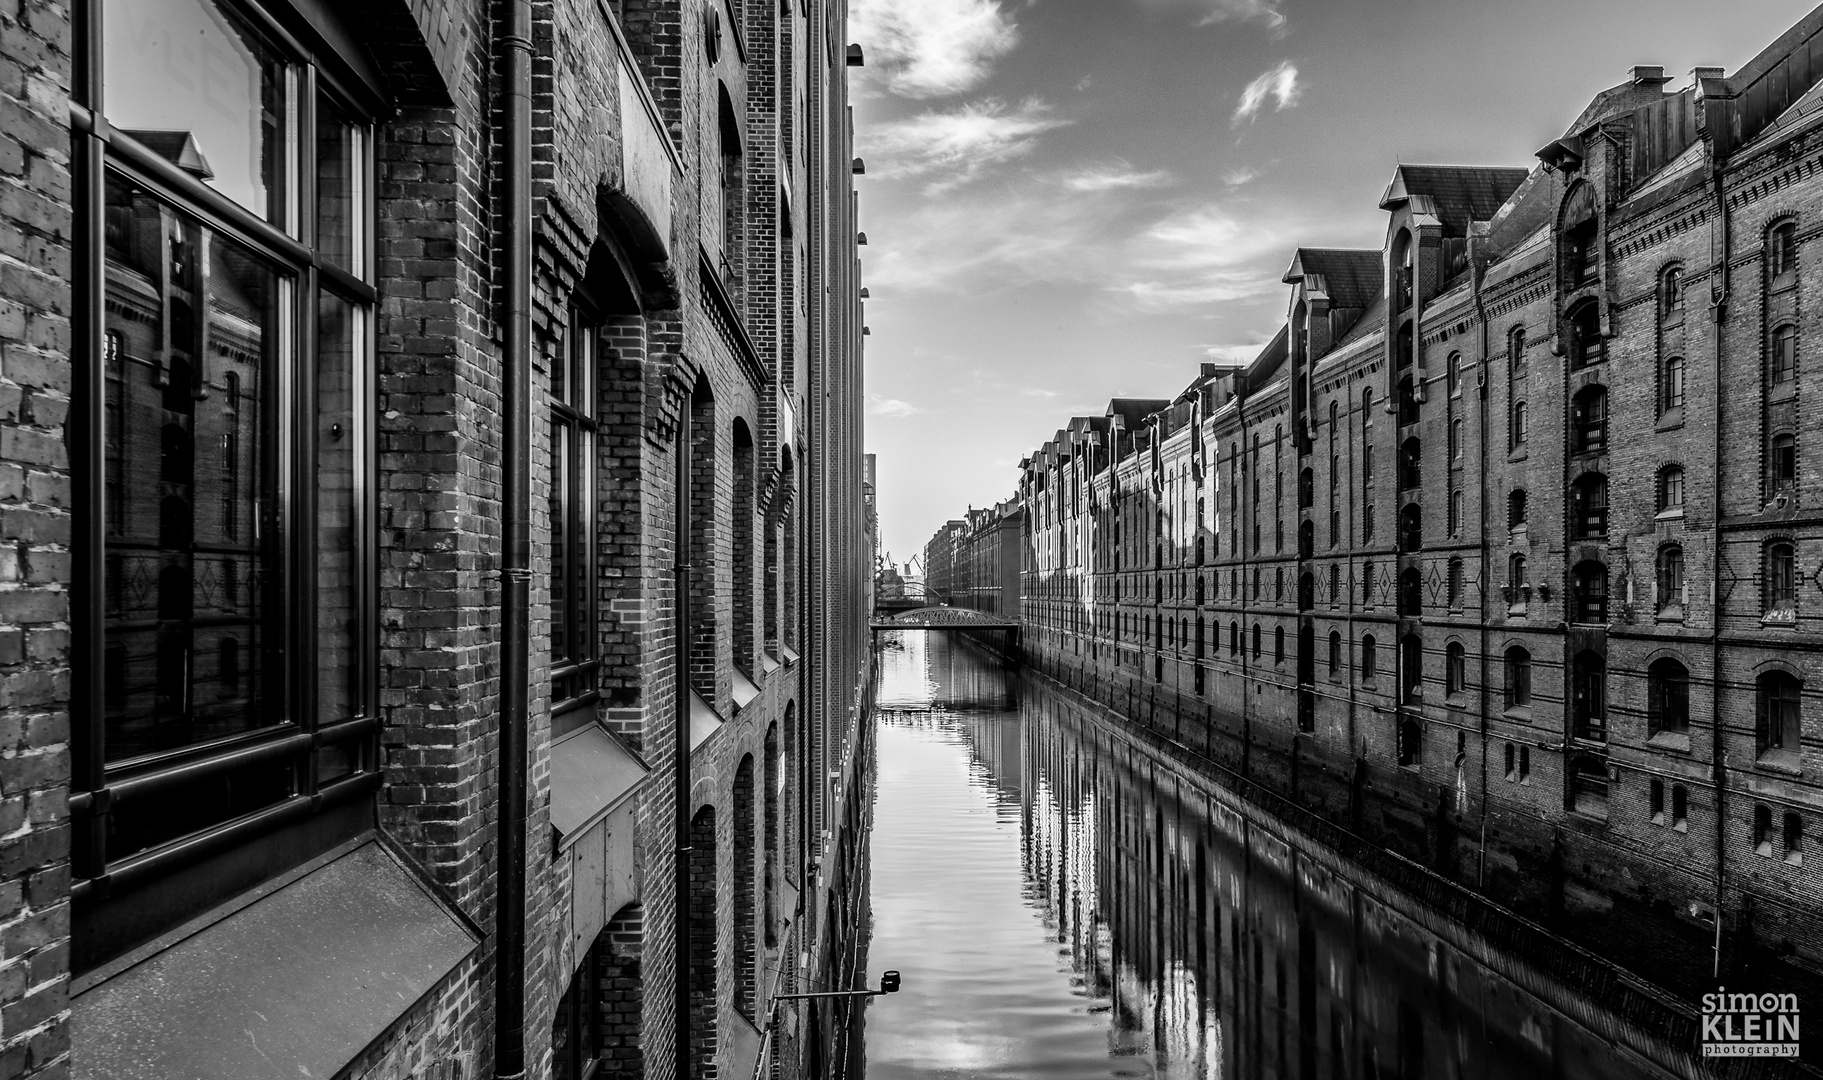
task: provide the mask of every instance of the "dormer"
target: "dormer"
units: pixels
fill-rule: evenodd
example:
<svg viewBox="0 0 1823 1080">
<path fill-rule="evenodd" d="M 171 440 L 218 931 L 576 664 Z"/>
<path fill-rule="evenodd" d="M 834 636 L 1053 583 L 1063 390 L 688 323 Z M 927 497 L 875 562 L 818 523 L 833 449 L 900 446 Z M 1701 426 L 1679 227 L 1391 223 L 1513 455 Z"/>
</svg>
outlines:
<svg viewBox="0 0 1823 1080">
<path fill-rule="evenodd" d="M 1312 408 L 1315 398 L 1314 367 L 1378 297 L 1381 286 L 1381 253 L 1374 250 L 1299 248 L 1281 280 L 1292 286 L 1287 317 L 1293 426 L 1300 452 L 1309 450 L 1318 420 Z"/>
<path fill-rule="evenodd" d="M 1386 374 L 1382 398 L 1388 411 L 1401 414 L 1402 422 L 1415 419 L 1424 397 L 1427 366 L 1422 347 L 1422 319 L 1426 304 L 1469 269 L 1469 241 L 1474 223 L 1489 222 L 1529 176 L 1527 168 L 1400 165 L 1380 201 L 1380 208 L 1389 212 L 1387 239 L 1384 250 L 1382 294 L 1386 303 Z"/>
</svg>

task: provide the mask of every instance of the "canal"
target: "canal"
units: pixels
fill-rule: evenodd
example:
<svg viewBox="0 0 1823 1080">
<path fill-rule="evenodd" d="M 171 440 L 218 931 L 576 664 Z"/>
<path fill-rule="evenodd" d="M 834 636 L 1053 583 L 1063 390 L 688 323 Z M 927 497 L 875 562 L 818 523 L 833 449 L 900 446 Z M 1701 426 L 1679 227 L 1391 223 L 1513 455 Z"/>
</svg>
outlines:
<svg viewBox="0 0 1823 1080">
<path fill-rule="evenodd" d="M 862 1032 L 869 1080 L 932 1078 L 1220 1077 L 1247 1080 L 1672 1077 L 1702 1075 L 1693 1056 L 1697 1018 L 1685 1008 L 1529 924 L 1511 925 L 1405 864 L 1350 860 L 1318 837 L 1320 823 L 1278 817 L 1214 780 L 1213 770 L 1130 733 L 1104 711 L 938 631 L 881 635 L 875 717 L 876 786 L 872 830 L 870 984 L 884 968 L 902 971 L 904 991 L 869 1002 Z"/>
</svg>

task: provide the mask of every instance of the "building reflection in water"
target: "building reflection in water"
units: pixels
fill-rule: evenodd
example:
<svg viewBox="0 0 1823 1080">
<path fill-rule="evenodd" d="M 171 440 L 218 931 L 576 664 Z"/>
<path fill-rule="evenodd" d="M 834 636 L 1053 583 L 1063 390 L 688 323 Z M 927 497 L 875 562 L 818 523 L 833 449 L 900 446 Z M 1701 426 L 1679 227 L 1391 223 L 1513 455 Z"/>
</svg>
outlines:
<svg viewBox="0 0 1823 1080">
<path fill-rule="evenodd" d="M 903 970 L 907 992 L 874 1002 L 866 1019 L 871 1078 L 1141 1076 L 1379 1080 L 1386 1078 L 1617 1078 L 1697 1075 L 1689 1051 L 1654 1038 L 1532 966 L 1533 959 L 1506 955 L 1318 846 L 1301 842 L 1205 778 L 1153 752 L 1080 706 L 937 634 L 909 633 L 882 651 L 879 687 L 879 776 L 873 841 L 873 967 Z"/>
</svg>

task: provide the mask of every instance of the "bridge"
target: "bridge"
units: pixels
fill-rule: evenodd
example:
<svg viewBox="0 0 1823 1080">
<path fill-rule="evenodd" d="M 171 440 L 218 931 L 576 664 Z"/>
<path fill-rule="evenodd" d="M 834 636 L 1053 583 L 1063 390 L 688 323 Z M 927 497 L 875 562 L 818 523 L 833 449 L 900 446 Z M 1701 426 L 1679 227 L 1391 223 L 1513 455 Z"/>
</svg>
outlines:
<svg viewBox="0 0 1823 1080">
<path fill-rule="evenodd" d="M 870 629 L 876 633 L 885 630 L 989 630 L 1018 632 L 1020 624 L 1016 621 L 969 609 L 944 606 L 925 606 L 902 611 L 890 616 L 870 620 Z"/>
<path fill-rule="evenodd" d="M 876 613 L 898 613 L 935 605 L 947 605 L 950 601 L 950 597 L 928 587 L 922 582 L 903 583 L 897 593 L 889 595 L 878 587 L 882 582 L 876 581 Z"/>
</svg>

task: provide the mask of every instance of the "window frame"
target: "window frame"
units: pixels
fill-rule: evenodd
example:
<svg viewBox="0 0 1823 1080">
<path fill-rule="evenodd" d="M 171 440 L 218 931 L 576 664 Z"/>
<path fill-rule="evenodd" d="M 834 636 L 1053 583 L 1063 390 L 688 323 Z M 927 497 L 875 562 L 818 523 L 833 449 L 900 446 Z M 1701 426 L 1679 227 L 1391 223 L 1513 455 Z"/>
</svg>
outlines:
<svg viewBox="0 0 1823 1080">
<path fill-rule="evenodd" d="M 71 118 L 73 234 L 71 473 L 77 487 L 72 666 L 71 788 L 73 971 L 87 971 L 253 883 L 268 879 L 372 827 L 372 805 L 378 786 L 378 518 L 377 431 L 376 122 L 391 109 L 365 57 L 343 55 L 316 32 L 298 33 L 275 12 L 242 0 L 211 0 L 210 6 L 275 58 L 287 93 L 285 129 L 274 135 L 276 222 L 184 171 L 109 121 L 103 93 L 104 28 L 96 4 L 76 4 Z M 132 185 L 167 213 L 266 262 L 277 285 L 271 421 L 281 505 L 263 509 L 266 528 L 280 534 L 274 565 L 284 568 L 283 661 L 272 674 L 286 721 L 127 760 L 107 760 L 105 553 L 107 300 L 106 187 L 114 177 Z M 322 305 L 331 299 L 359 313 L 348 359 L 349 552 L 353 571 L 347 603 L 351 674 L 346 714 L 330 720 L 319 714 L 318 625 L 321 453 L 319 392 Z M 110 857 L 107 821 L 112 814 L 157 812 L 160 799 L 184 800 L 183 784 L 200 777 L 225 777 L 256 759 L 292 769 L 291 795 L 247 812 L 232 812 L 140 850 Z M 320 112 L 351 137 L 349 263 L 318 248 Z M 202 837 L 235 861 L 226 872 L 189 858 Z"/>
<path fill-rule="evenodd" d="M 554 735 L 565 734 L 579 725 L 561 720 L 600 699 L 593 679 L 600 667 L 597 600 L 593 587 L 599 527 L 595 479 L 599 432 L 596 405 L 602 330 L 602 319 L 584 297 L 575 295 L 571 302 L 565 336 L 552 360 L 565 366 L 562 388 L 547 391 L 551 438 L 548 456 L 552 489 L 551 516 L 547 521 L 550 550 L 548 583 L 551 587 L 549 618 L 553 631 L 550 652 L 551 709 Z M 557 539 L 558 432 L 567 440 L 566 456 L 571 468 L 567 471 L 562 540 Z M 560 595 L 555 591 L 558 542 L 567 548 L 564 562 L 575 588 Z M 568 625 L 572 648 L 559 656 L 554 631 L 560 619 Z M 582 723 L 591 718 L 583 712 Z"/>
</svg>

